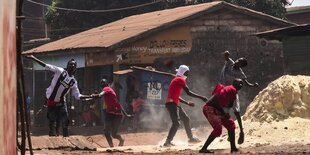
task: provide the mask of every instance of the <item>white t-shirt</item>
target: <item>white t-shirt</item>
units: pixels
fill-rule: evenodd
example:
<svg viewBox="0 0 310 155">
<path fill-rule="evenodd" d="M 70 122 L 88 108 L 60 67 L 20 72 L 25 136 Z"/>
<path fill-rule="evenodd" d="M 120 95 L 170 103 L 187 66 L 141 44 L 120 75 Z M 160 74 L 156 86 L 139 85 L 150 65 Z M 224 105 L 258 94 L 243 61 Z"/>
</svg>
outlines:
<svg viewBox="0 0 310 155">
<path fill-rule="evenodd" d="M 245 79 L 247 78 L 242 69 L 241 68 L 237 69 L 234 69 L 233 64 L 234 66 L 234 62 L 233 60 L 229 58 L 229 60 L 225 62 L 225 64 L 221 72 L 220 81 L 220 83 L 226 86 L 228 85 L 232 85 L 233 81 L 237 78 L 241 79 Z M 231 108 L 224 108 L 225 113 L 226 112 L 228 112 L 232 109 L 236 112 L 240 112 L 240 103 L 239 96 L 240 95 L 236 94 L 236 98 L 234 106 Z"/>
<path fill-rule="evenodd" d="M 236 69 L 232 66 L 234 66 L 234 62 L 233 60 L 229 58 L 229 60 L 225 62 L 225 64 L 221 72 L 220 79 L 220 83 L 226 86 L 228 85 L 232 85 L 233 81 L 237 78 L 241 79 L 245 79 L 247 78 L 242 69 L 241 68 L 237 69 Z"/>
<path fill-rule="evenodd" d="M 80 97 L 81 95 L 77 86 L 77 82 L 72 74 L 71 78 L 68 73 L 65 69 L 55 66 L 48 64 L 47 63 L 45 69 L 54 72 L 54 75 L 51 84 L 47 89 L 46 94 L 47 99 L 48 99 L 52 100 L 56 102 L 65 101 L 65 97 L 67 93 L 68 93 L 71 88 L 72 91 L 72 95 L 78 100 L 80 100 Z"/>
</svg>

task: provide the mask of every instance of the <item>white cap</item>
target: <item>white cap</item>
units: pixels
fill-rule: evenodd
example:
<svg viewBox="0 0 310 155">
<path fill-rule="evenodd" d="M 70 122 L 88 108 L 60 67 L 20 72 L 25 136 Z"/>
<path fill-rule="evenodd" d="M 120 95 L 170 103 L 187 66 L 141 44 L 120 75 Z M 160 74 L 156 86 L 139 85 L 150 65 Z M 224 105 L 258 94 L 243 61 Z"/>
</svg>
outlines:
<svg viewBox="0 0 310 155">
<path fill-rule="evenodd" d="M 185 65 L 180 65 L 178 69 L 175 70 L 177 71 L 176 75 L 180 76 L 184 76 L 184 73 L 187 71 L 189 71 L 189 67 Z"/>
</svg>

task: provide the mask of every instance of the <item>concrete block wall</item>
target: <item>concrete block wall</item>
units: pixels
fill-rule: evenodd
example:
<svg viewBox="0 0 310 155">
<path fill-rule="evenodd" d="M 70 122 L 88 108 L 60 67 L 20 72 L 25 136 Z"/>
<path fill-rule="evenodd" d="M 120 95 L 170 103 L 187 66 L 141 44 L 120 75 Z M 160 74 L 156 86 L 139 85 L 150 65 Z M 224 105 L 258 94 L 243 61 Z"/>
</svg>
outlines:
<svg viewBox="0 0 310 155">
<path fill-rule="evenodd" d="M 268 83 L 277 78 L 283 74 L 283 64 L 282 43 L 275 41 L 268 41 L 259 39 L 252 34 L 254 33 L 274 29 L 282 26 L 271 23 L 263 19 L 261 19 L 231 11 L 221 11 L 210 14 L 190 22 L 191 26 L 191 31 L 193 42 L 193 47 L 189 54 L 174 59 L 176 66 L 180 64 L 186 64 L 190 65 L 191 72 L 188 81 L 189 86 L 196 92 L 199 92 L 204 95 L 210 96 L 213 89 L 218 81 L 221 70 L 225 62 L 222 54 L 225 50 L 229 50 L 233 59 L 235 60 L 240 57 L 244 57 L 248 59 L 248 66 L 243 69 L 247 76 L 249 81 L 256 81 L 260 84 L 260 88 L 249 88 L 247 87 L 240 92 L 241 96 L 241 101 L 243 105 L 242 111 L 244 111 L 246 107 L 253 99 L 259 91 L 266 87 Z"/>
</svg>

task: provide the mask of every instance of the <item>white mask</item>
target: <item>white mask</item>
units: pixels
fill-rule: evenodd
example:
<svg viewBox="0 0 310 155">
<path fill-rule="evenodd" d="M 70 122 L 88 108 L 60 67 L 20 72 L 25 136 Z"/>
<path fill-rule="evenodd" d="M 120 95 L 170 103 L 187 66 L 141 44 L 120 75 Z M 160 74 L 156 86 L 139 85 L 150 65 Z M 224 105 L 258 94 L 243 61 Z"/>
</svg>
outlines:
<svg viewBox="0 0 310 155">
<path fill-rule="evenodd" d="M 189 71 L 189 67 L 185 65 L 180 65 L 178 69 L 175 70 L 177 71 L 176 75 L 179 76 L 185 77 L 184 74 L 186 71 Z"/>
</svg>

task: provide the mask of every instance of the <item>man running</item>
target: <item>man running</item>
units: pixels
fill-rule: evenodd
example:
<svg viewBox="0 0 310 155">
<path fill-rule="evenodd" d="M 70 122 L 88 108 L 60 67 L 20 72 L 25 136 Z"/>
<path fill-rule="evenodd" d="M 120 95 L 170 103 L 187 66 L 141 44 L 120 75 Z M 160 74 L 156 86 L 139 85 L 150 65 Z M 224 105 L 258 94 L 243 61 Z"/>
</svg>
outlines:
<svg viewBox="0 0 310 155">
<path fill-rule="evenodd" d="M 110 147 L 114 147 L 112 139 L 112 137 L 119 140 L 119 146 L 123 146 L 124 144 L 124 140 L 118 132 L 119 127 L 121 123 L 123 113 L 124 115 L 128 117 L 132 117 L 132 116 L 127 114 L 124 110 L 119 102 L 118 102 L 116 94 L 113 89 L 109 87 L 107 79 L 101 79 L 100 83 L 102 87 L 102 91 L 98 94 L 95 96 L 99 97 L 103 96 L 103 100 L 105 108 L 105 135 L 108 143 Z"/>
<path fill-rule="evenodd" d="M 236 127 L 234 121 L 228 113 L 224 111 L 224 108 L 234 108 L 234 113 L 237 119 L 239 125 L 240 131 L 239 139 L 238 140 L 238 144 L 242 144 L 244 140 L 244 134 L 242 124 L 242 122 L 239 111 L 239 105 L 235 104 L 234 103 L 236 99 L 237 91 L 241 89 L 243 85 L 243 81 L 240 79 L 235 79 L 232 85 L 226 86 L 219 84 L 216 87 L 212 95 L 204 106 L 203 108 L 203 112 L 205 116 L 213 128 L 213 130 L 206 141 L 199 153 L 215 153 L 207 149 L 208 147 L 215 138 L 220 136 L 222 132 L 222 124 L 228 131 L 229 138 L 231 149 L 231 153 L 238 152 L 238 150 L 235 144 L 235 129 Z"/>
<path fill-rule="evenodd" d="M 64 137 L 68 137 L 69 135 L 68 127 L 69 123 L 67 106 L 65 97 L 71 88 L 73 97 L 78 100 L 94 97 L 90 95 L 84 95 L 80 94 L 77 83 L 76 79 L 74 78 L 74 74 L 77 66 L 77 62 L 73 59 L 69 60 L 67 64 L 67 68 L 61 68 L 53 65 L 47 64 L 33 56 L 34 55 L 29 55 L 25 57 L 35 61 L 40 65 L 46 69 L 51 71 L 54 73 L 53 78 L 50 85 L 46 91 L 47 105 L 48 110 L 47 115 L 49 122 L 49 136 L 59 136 L 59 125 L 56 126 L 56 124 L 62 124 L 63 134 Z"/>
<path fill-rule="evenodd" d="M 166 107 L 170 115 L 170 117 L 172 121 L 172 125 L 170 129 L 165 144 L 164 142 L 164 146 L 173 146 L 174 144 L 170 142 L 172 141 L 180 125 L 180 121 L 179 120 L 181 119 L 184 125 L 186 132 L 187 135 L 189 139 L 189 142 L 200 142 L 200 140 L 196 138 L 193 137 L 190 124 L 190 120 L 188 116 L 182 108 L 179 103 L 179 101 L 186 104 L 190 106 L 194 106 L 194 103 L 191 103 L 186 101 L 180 97 L 180 95 L 182 91 L 182 89 L 184 89 L 186 93 L 190 96 L 202 99 L 203 101 L 207 101 L 207 98 L 194 93 L 190 91 L 186 83 L 186 79 L 188 75 L 189 69 L 189 67 L 185 65 L 181 65 L 177 70 L 176 77 L 171 81 L 168 92 L 168 95 L 166 99 Z"/>
</svg>

